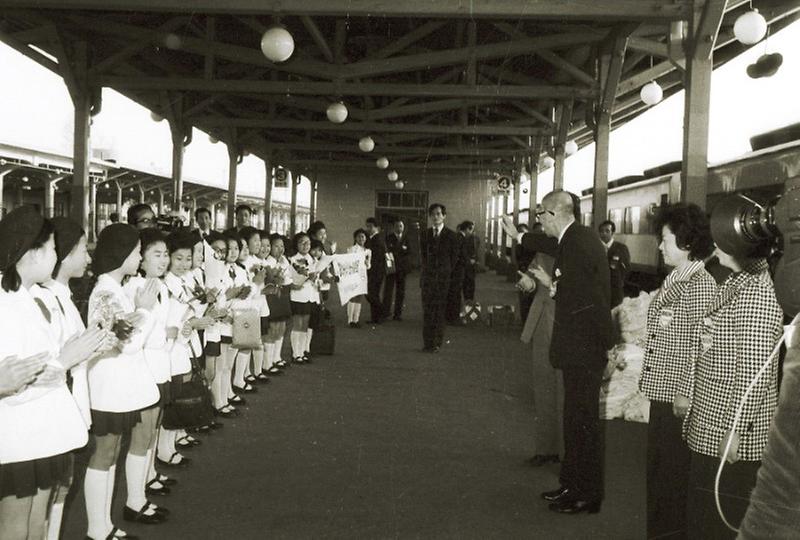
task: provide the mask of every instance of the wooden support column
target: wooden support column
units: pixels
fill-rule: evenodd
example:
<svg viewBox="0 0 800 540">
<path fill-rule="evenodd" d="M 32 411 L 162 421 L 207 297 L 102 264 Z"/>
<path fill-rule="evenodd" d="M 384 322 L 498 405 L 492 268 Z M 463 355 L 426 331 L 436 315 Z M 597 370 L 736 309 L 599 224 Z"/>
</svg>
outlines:
<svg viewBox="0 0 800 540">
<path fill-rule="evenodd" d="M 119 216 L 120 220 L 122 220 L 123 193 L 123 189 L 119 181 L 115 181 L 117 191 L 116 204 L 116 211 Z"/>
<path fill-rule="evenodd" d="M 565 153 L 565 144 L 567 140 L 567 136 L 571 121 L 572 116 L 573 102 L 568 100 L 568 102 L 559 104 L 557 110 L 557 133 L 555 143 L 555 162 L 554 169 L 553 190 L 563 190 L 564 178 L 564 169 L 566 156 Z"/>
<path fill-rule="evenodd" d="M 157 201 L 157 205 L 158 215 L 161 215 L 165 213 L 164 196 L 164 190 L 161 188 L 157 188 L 158 197 Z"/>
<path fill-rule="evenodd" d="M 316 222 L 316 201 L 317 197 L 318 177 L 318 167 L 315 166 L 313 169 L 311 179 L 310 204 L 310 223 Z"/>
<path fill-rule="evenodd" d="M 687 60 L 684 75 L 685 96 L 683 146 L 681 184 L 681 201 L 696 204 L 702 208 L 706 207 L 708 163 L 709 118 L 711 79 L 713 67 L 713 51 L 726 5 L 726 0 L 706 0 L 706 3 L 696 2 L 692 18 L 689 24 L 690 34 L 687 44 Z"/>
<path fill-rule="evenodd" d="M 297 221 L 296 222 L 297 206 L 297 190 L 300 174 L 296 179 L 293 171 L 287 170 L 287 174 L 291 183 L 291 197 L 290 220 L 290 236 L 295 234 Z"/>
<path fill-rule="evenodd" d="M 232 140 L 228 142 L 229 170 L 228 195 L 227 202 L 227 209 L 226 224 L 227 228 L 231 228 L 235 227 L 236 191 L 237 187 L 237 167 L 242 158 L 239 148 L 236 141 L 235 130 Z"/>
<path fill-rule="evenodd" d="M 90 128 L 92 100 L 86 80 L 86 74 L 88 67 L 87 54 L 87 46 L 85 42 L 80 42 L 75 45 L 75 54 L 72 66 L 76 83 L 71 92 L 74 110 L 73 180 L 71 194 L 71 218 L 80 224 L 84 230 L 89 230 L 88 212 L 89 208 L 89 175 L 91 146 L 90 139 Z"/>
<path fill-rule="evenodd" d="M 176 207 L 180 208 L 183 195 L 183 181 L 182 176 L 184 152 L 186 147 L 192 142 L 192 126 L 185 121 L 183 113 L 183 101 L 182 97 L 176 97 L 165 104 L 165 108 L 170 127 L 172 142 L 172 168 L 171 175 L 173 186 L 173 202 Z"/>
<path fill-rule="evenodd" d="M 44 180 L 44 208 L 45 210 L 44 215 L 46 218 L 50 218 L 54 217 L 55 193 L 59 182 L 67 176 L 65 175 L 60 175 Z"/>
<path fill-rule="evenodd" d="M 271 230 L 271 218 L 272 196 L 274 174 L 273 172 L 274 160 L 271 153 L 267 153 L 264 158 L 265 174 L 264 216 L 264 229 L 270 232 L 276 232 Z"/>
<path fill-rule="evenodd" d="M 529 220 L 528 225 L 532 228 L 536 217 L 535 213 L 538 196 L 538 184 L 539 164 L 540 156 L 543 144 L 543 137 L 539 136 L 534 138 L 529 157 L 530 159 L 530 179 L 531 179 L 529 191 Z"/>
<path fill-rule="evenodd" d="M 4 177 L 16 169 L 16 167 L 10 166 L 5 166 L 0 168 L 0 220 L 5 216 L 5 211 L 3 194 L 4 186 Z"/>
<path fill-rule="evenodd" d="M 146 193 L 143 186 L 141 184 L 137 186 L 139 193 L 139 202 L 140 204 L 144 204 L 146 200 Z"/>
<path fill-rule="evenodd" d="M 499 224 L 507 212 L 509 199 L 509 195 L 508 191 L 505 191 L 500 198 L 501 210 L 499 214 L 498 225 L 501 230 L 501 252 L 504 257 L 506 256 L 507 242 L 508 237 L 504 228 Z"/>
<path fill-rule="evenodd" d="M 87 239 L 89 243 L 94 243 L 96 239 L 98 231 L 97 230 L 97 180 L 93 178 L 90 178 L 90 198 L 89 227 L 87 230 Z"/>
</svg>

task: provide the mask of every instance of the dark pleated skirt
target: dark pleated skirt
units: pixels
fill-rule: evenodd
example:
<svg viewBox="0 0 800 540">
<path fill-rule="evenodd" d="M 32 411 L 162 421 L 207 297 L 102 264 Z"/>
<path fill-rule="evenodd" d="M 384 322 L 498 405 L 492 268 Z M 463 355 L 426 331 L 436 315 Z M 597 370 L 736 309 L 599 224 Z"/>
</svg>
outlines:
<svg viewBox="0 0 800 540">
<path fill-rule="evenodd" d="M 141 421 L 141 414 L 139 410 L 126 412 L 115 412 L 99 411 L 92 409 L 91 412 L 92 422 L 91 433 L 97 436 L 102 436 L 110 434 L 122 435 L 130 432 L 133 427 Z"/>
<path fill-rule="evenodd" d="M 221 351 L 220 342 L 207 342 L 205 346 L 204 352 L 205 356 L 215 357 L 219 357 L 221 355 Z"/>
<path fill-rule="evenodd" d="M 171 382 L 167 380 L 167 382 L 157 384 L 159 390 L 160 398 L 158 405 L 163 408 L 167 405 L 172 401 Z"/>
<path fill-rule="evenodd" d="M 269 330 L 269 324 L 270 318 L 268 317 L 261 317 L 260 320 L 260 324 L 261 334 L 262 336 L 266 336 L 268 334 Z"/>
<path fill-rule="evenodd" d="M 293 315 L 311 315 L 313 308 L 316 304 L 309 302 L 299 302 L 291 301 L 291 311 Z"/>
<path fill-rule="evenodd" d="M 290 298 L 290 291 L 288 287 L 284 287 L 279 295 L 266 295 L 268 305 L 270 310 L 270 320 L 274 322 L 280 322 L 288 320 L 292 314 Z"/>
<path fill-rule="evenodd" d="M 40 490 L 50 489 L 56 486 L 70 486 L 73 468 L 73 454 L 69 452 L 60 455 L 28 461 L 0 465 L 0 498 L 11 496 L 22 498 L 33 496 Z"/>
<path fill-rule="evenodd" d="M 232 345 L 232 336 L 221 336 L 221 343 L 230 345 L 231 343 Z"/>
</svg>

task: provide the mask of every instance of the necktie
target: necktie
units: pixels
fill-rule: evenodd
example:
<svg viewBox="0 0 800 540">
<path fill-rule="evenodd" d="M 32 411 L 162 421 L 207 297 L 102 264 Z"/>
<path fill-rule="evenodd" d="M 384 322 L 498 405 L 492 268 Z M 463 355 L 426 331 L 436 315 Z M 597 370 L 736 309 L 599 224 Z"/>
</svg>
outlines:
<svg viewBox="0 0 800 540">
<path fill-rule="evenodd" d="M 439 230 L 436 228 L 434 228 L 433 231 L 433 235 L 434 239 L 438 239 L 439 235 Z"/>
<path fill-rule="evenodd" d="M 43 316 L 44 316 L 48 323 L 52 322 L 51 321 L 51 315 L 49 311 L 42 300 L 38 298 L 34 298 L 34 300 L 41 311 Z"/>
</svg>

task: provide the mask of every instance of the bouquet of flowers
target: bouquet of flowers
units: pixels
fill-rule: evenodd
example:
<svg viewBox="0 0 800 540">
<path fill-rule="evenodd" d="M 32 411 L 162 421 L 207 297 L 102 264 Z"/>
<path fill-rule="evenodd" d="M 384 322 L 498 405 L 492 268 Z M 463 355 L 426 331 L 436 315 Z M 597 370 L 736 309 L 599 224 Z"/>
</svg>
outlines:
<svg viewBox="0 0 800 540">
<path fill-rule="evenodd" d="M 198 301 L 203 304 L 208 305 L 214 304 L 217 299 L 219 291 L 215 288 L 204 288 L 199 284 L 195 284 L 194 288 L 191 292 L 192 296 L 191 301 Z"/>
<path fill-rule="evenodd" d="M 282 267 L 275 267 L 263 266 L 264 276 L 264 294 L 267 295 L 280 294 L 281 288 L 285 281 L 285 269 Z"/>
<path fill-rule="evenodd" d="M 116 301 L 112 293 L 108 292 L 104 292 L 97 295 L 94 300 L 94 305 L 90 307 L 90 311 L 100 328 L 112 331 L 121 344 L 129 341 L 136 329 L 134 325 L 126 319 L 123 308 Z"/>
<path fill-rule="evenodd" d="M 234 286 L 230 288 L 226 291 L 226 298 L 229 300 L 239 299 L 240 300 L 246 300 L 249 296 L 252 290 L 250 286 Z"/>
</svg>

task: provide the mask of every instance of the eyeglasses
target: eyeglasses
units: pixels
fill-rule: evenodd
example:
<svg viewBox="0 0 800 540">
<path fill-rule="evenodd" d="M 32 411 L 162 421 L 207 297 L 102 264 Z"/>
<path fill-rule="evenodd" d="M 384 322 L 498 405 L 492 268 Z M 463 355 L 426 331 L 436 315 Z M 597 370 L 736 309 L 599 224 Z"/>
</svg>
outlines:
<svg viewBox="0 0 800 540">
<path fill-rule="evenodd" d="M 543 215 L 544 214 L 549 214 L 553 216 L 555 216 L 555 214 L 553 211 L 544 209 L 543 210 L 535 212 L 535 215 L 537 218 Z"/>
<path fill-rule="evenodd" d="M 138 219 L 135 224 L 153 224 L 157 221 L 153 218 L 146 217 L 144 218 Z"/>
</svg>

